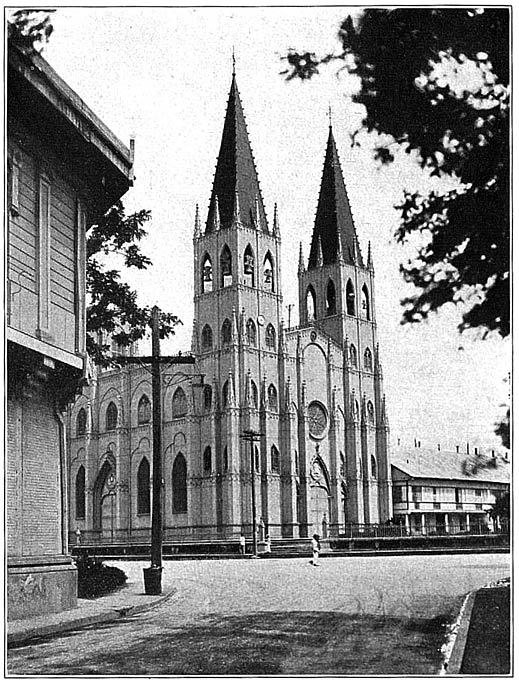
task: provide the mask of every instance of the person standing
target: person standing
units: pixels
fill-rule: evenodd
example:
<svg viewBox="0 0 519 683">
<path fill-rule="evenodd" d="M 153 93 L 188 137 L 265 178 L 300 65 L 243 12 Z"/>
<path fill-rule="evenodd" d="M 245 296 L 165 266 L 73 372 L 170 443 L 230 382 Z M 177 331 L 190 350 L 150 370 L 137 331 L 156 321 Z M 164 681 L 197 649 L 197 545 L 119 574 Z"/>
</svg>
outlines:
<svg viewBox="0 0 519 683">
<path fill-rule="evenodd" d="M 320 543 L 320 538 L 319 534 L 314 534 L 312 538 L 312 559 L 311 563 L 315 566 L 319 566 L 319 553 L 321 548 Z"/>
<path fill-rule="evenodd" d="M 245 555 L 246 547 L 246 540 L 244 535 L 243 532 L 240 535 L 239 542 L 240 550 L 240 554 L 244 556 Z"/>
<path fill-rule="evenodd" d="M 82 533 L 80 528 L 78 527 L 77 527 L 75 532 L 76 538 L 76 546 L 80 546 L 81 544 L 81 537 Z"/>
</svg>

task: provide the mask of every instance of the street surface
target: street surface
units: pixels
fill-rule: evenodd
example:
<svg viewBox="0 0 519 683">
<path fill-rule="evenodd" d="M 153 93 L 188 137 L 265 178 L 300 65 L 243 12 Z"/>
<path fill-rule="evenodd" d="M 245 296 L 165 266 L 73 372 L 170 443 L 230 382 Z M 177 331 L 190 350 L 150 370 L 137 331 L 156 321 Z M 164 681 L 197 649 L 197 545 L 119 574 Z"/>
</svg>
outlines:
<svg viewBox="0 0 519 683">
<path fill-rule="evenodd" d="M 455 619 L 466 593 L 487 583 L 510 575 L 510 557 L 504 554 L 322 558 L 319 568 L 311 566 L 307 559 L 230 560 L 165 562 L 163 588 L 175 588 L 174 596 L 149 612 L 108 624 L 100 624 L 9 650 L 8 671 L 12 674 L 111 675 L 208 674 L 300 674 L 407 673 L 436 674 L 441 663 L 439 625 Z M 149 562 L 112 562 L 126 571 L 130 581 L 142 582 L 142 568 Z"/>
</svg>

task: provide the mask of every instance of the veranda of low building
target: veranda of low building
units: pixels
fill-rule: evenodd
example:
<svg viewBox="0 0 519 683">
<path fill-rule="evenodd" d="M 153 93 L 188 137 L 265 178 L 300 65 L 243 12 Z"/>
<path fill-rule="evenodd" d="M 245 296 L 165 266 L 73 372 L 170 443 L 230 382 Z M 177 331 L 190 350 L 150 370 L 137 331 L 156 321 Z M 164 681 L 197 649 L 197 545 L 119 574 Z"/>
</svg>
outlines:
<svg viewBox="0 0 519 683">
<path fill-rule="evenodd" d="M 8 380 L 6 410 L 7 450 L 5 470 L 8 619 L 14 619 L 71 608 L 77 603 L 77 573 L 67 548 L 67 486 L 64 415 L 66 404 L 73 399 L 85 371 L 86 349 L 86 229 L 127 191 L 133 180 L 132 154 L 39 55 L 25 53 L 12 42 L 10 34 L 7 58 L 7 213 L 6 316 Z"/>
<path fill-rule="evenodd" d="M 510 490 L 510 468 L 508 457 L 495 454 L 490 455 L 466 454 L 436 449 L 415 448 L 411 449 L 395 449 L 392 453 L 392 468 L 394 522 L 404 526 L 408 534 L 455 534 L 464 533 L 483 534 L 501 530 L 504 521 L 490 515 L 497 498 Z"/>
</svg>

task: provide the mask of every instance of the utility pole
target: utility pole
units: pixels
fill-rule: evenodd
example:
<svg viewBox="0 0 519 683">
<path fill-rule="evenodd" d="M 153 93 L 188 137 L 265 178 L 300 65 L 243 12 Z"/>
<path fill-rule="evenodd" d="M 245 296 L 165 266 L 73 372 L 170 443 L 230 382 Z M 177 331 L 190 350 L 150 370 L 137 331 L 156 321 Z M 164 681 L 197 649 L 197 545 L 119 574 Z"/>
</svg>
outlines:
<svg viewBox="0 0 519 683">
<path fill-rule="evenodd" d="M 262 434 L 253 430 L 245 430 L 240 437 L 246 442 L 250 442 L 250 458 L 251 480 L 252 510 L 253 543 L 253 557 L 257 557 L 257 517 L 256 504 L 255 481 L 256 470 L 255 468 L 254 443 L 260 440 Z"/>
<path fill-rule="evenodd" d="M 153 435 L 153 460 L 152 497 L 151 560 L 151 568 L 144 568 L 145 593 L 153 595 L 162 594 L 162 550 L 163 532 L 162 509 L 162 451 L 161 436 L 162 426 L 161 403 L 161 394 L 159 321 L 160 312 L 158 307 L 154 306 L 152 310 L 151 326 L 152 330 L 152 399 L 153 413 L 152 417 Z"/>
</svg>

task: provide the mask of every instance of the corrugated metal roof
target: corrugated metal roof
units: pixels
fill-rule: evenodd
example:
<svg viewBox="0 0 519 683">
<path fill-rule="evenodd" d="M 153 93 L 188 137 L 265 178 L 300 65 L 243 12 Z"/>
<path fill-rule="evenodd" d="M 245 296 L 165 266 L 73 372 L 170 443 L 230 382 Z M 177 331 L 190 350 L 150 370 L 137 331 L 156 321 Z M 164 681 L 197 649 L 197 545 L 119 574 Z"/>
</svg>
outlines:
<svg viewBox="0 0 519 683">
<path fill-rule="evenodd" d="M 391 461 L 392 465 L 411 477 L 419 479 L 452 479 L 468 481 L 496 483 L 510 483 L 510 463 L 505 461 L 502 456 L 497 455 L 494 461 L 491 456 L 485 455 L 466 454 L 427 448 L 405 449 L 391 449 Z"/>
</svg>

